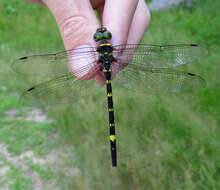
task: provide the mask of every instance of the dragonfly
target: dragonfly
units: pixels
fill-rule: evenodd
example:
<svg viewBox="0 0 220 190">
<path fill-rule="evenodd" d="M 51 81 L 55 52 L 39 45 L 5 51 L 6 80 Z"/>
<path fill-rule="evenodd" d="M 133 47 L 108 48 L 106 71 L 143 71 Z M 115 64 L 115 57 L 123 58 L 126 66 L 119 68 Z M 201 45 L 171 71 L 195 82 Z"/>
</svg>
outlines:
<svg viewBox="0 0 220 190">
<path fill-rule="evenodd" d="M 200 89 L 206 85 L 205 80 L 199 75 L 174 69 L 176 67 L 194 61 L 207 55 L 207 49 L 200 45 L 194 44 L 157 45 L 139 44 L 128 44 L 112 45 L 110 42 L 112 35 L 105 27 L 99 27 L 94 35 L 94 39 L 97 43 L 97 47 L 84 47 L 66 51 L 55 53 L 34 55 L 21 57 L 13 62 L 12 69 L 18 73 L 34 76 L 47 77 L 51 77 L 50 80 L 35 85 L 23 92 L 21 99 L 30 100 L 37 104 L 48 105 L 52 105 L 60 103 L 64 103 L 75 102 L 90 95 L 92 90 L 95 94 L 94 83 L 94 79 L 90 80 L 83 80 L 91 73 L 102 73 L 104 77 L 105 81 L 109 120 L 109 135 L 111 158 L 113 167 L 117 166 L 116 138 L 114 112 L 112 86 L 113 83 L 134 92 L 157 94 L 174 93 L 189 92 Z M 71 60 L 77 63 L 84 61 L 83 67 L 78 65 L 73 73 L 68 70 L 67 63 Z"/>
</svg>

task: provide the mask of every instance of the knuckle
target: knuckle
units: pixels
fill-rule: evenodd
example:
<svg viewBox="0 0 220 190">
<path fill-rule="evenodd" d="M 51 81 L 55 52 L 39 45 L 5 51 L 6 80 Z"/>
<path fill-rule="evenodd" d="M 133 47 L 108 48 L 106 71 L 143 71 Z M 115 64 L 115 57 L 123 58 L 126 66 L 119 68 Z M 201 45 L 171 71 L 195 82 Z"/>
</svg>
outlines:
<svg viewBox="0 0 220 190">
<path fill-rule="evenodd" d="M 60 28 L 63 39 L 67 41 L 70 40 L 74 39 L 74 41 L 78 39 L 78 40 L 83 38 L 84 36 L 81 35 L 85 35 L 83 31 L 84 31 L 88 23 L 87 24 L 87 20 L 84 16 L 80 15 L 74 15 L 69 17 L 68 17 L 62 20 L 62 22 L 60 24 Z"/>
</svg>

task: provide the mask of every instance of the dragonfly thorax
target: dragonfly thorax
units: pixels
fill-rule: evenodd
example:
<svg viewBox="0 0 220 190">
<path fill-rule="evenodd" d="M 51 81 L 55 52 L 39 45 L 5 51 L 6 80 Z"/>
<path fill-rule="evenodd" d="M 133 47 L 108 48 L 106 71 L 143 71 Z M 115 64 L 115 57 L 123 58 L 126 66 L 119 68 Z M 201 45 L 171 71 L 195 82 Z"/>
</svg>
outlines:
<svg viewBox="0 0 220 190">
<path fill-rule="evenodd" d="M 100 61 L 103 65 L 103 66 L 107 64 L 105 63 L 107 63 L 111 64 L 113 61 L 117 61 L 116 60 L 113 55 L 113 49 L 112 44 L 107 41 L 108 40 L 105 40 L 101 41 L 101 42 L 97 48 L 97 50 L 99 58 L 99 63 Z"/>
<path fill-rule="evenodd" d="M 102 40 L 98 46 L 97 48 L 97 52 L 102 53 L 109 52 L 107 53 L 112 53 L 113 49 L 113 48 L 112 44 L 108 41 L 106 40 Z"/>
</svg>

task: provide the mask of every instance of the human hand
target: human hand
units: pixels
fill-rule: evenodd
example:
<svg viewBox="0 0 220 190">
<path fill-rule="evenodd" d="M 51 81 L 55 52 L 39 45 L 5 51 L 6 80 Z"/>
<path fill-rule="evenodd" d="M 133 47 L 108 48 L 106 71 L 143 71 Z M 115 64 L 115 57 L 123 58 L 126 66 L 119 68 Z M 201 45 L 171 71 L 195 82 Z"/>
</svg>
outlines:
<svg viewBox="0 0 220 190">
<path fill-rule="evenodd" d="M 26 0 L 29 2 L 48 7 L 54 16 L 59 27 L 66 50 L 73 50 L 73 53 L 75 48 L 86 47 L 95 47 L 96 44 L 93 38 L 93 35 L 100 26 L 97 18 L 93 10 L 96 9 L 98 13 L 101 20 L 102 25 L 108 29 L 112 34 L 111 44 L 116 45 L 129 43 L 132 44 L 138 44 L 143 37 L 144 33 L 148 26 L 150 21 L 150 14 L 146 4 L 144 0 L 82 0 L 35 0 Z M 87 65 L 89 61 L 94 62 L 87 59 L 86 57 L 84 62 L 82 59 L 78 62 L 70 59 L 68 66 L 70 72 L 76 74 L 77 69 Z M 103 74 L 99 71 L 94 70 L 92 74 L 89 70 L 84 72 L 85 76 L 90 75 L 84 78 L 88 79 L 95 76 L 97 83 L 103 84 L 105 80 Z M 79 78 L 82 77 L 75 75 Z"/>
</svg>

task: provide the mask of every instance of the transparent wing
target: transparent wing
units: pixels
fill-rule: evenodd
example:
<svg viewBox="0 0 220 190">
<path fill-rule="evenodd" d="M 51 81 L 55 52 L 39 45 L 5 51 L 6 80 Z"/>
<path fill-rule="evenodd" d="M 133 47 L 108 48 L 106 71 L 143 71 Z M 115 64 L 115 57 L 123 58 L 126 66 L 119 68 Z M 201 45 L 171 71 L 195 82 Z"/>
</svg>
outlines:
<svg viewBox="0 0 220 190">
<path fill-rule="evenodd" d="M 52 54 L 33 55 L 29 56 L 22 57 L 16 60 L 12 63 L 12 68 L 15 72 L 27 75 L 36 76 L 51 76 L 55 77 L 57 76 L 61 76 L 68 73 L 68 58 L 77 63 L 75 64 L 82 62 L 87 62 L 82 65 L 87 65 L 88 68 L 90 68 L 92 64 L 96 62 L 97 58 L 97 54 L 96 49 L 95 47 L 86 47 L 84 48 L 80 48 L 72 50 L 60 52 Z"/>
<path fill-rule="evenodd" d="M 120 71 L 113 81 L 123 87 L 133 91 L 134 92 L 147 93 L 151 94 L 172 93 L 188 92 L 196 90 L 201 88 L 205 86 L 206 84 L 204 79 L 197 75 L 190 73 L 175 70 L 167 69 L 146 69 L 146 68 L 130 64 L 127 67 Z"/>
<path fill-rule="evenodd" d="M 123 67 L 129 63 L 136 64 L 134 65 L 139 65 L 147 69 L 160 68 L 165 68 L 174 67 L 194 61 L 203 57 L 207 55 L 207 49 L 201 46 L 194 44 L 185 44 L 169 45 L 163 46 L 153 45 L 149 45 L 139 44 L 141 45 L 133 44 L 124 44 L 126 45 L 122 45 L 114 46 L 114 54 L 119 63 L 121 64 L 120 67 Z"/>
<path fill-rule="evenodd" d="M 37 105 L 50 105 L 67 103 L 71 103 L 77 101 L 83 97 L 88 96 L 92 93 L 97 93 L 100 88 L 97 83 L 93 80 L 79 80 L 72 74 L 68 74 L 46 82 L 42 83 L 41 83 L 30 88 L 23 93 L 21 97 L 21 101 L 30 101 L 30 104 Z"/>
<path fill-rule="evenodd" d="M 206 55 L 207 51 L 204 47 L 193 44 L 183 44 L 163 46 L 151 45 L 147 45 L 128 44 L 115 46 L 113 53 L 122 67 L 130 62 L 133 64 L 141 65 L 147 68 L 165 68 L 177 66 L 189 62 L 193 61 L 202 57 Z M 97 62 L 98 58 L 97 52 L 95 47 L 87 47 L 66 51 L 51 54 L 35 55 L 22 57 L 14 61 L 12 65 L 12 69 L 16 72 L 32 76 L 40 76 L 55 77 L 63 75 L 68 73 L 68 59 L 76 63 L 77 64 L 83 61 L 87 68 L 84 69 L 92 68 L 90 66 Z"/>
</svg>

